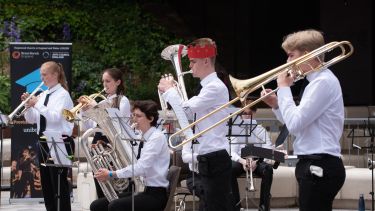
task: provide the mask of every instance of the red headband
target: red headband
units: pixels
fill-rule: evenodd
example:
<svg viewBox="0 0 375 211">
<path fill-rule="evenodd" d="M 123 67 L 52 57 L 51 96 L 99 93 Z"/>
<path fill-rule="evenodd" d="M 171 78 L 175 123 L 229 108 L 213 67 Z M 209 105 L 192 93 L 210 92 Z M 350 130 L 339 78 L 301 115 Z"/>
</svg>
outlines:
<svg viewBox="0 0 375 211">
<path fill-rule="evenodd" d="M 210 45 L 200 46 L 198 45 L 194 46 L 190 45 L 188 47 L 188 56 L 190 59 L 193 58 L 209 58 L 213 57 L 217 55 L 216 46 L 214 45 Z"/>
</svg>

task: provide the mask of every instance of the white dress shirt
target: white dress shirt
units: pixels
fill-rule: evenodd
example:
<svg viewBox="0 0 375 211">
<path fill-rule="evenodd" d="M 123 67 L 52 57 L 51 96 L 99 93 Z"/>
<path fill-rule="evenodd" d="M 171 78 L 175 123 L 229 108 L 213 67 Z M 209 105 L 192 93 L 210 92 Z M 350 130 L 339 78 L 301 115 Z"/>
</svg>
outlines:
<svg viewBox="0 0 375 211">
<path fill-rule="evenodd" d="M 280 121 L 285 123 L 290 133 L 296 136 L 293 146 L 295 155 L 302 155 L 318 153 L 325 153 L 340 157 L 341 155 L 340 139 L 343 131 L 344 119 L 344 106 L 342 93 L 340 83 L 334 74 L 329 69 L 325 69 L 306 75 L 309 83 L 306 87 L 298 107 L 294 102 L 290 87 L 284 87 L 279 89 L 277 93 L 278 97 L 278 102 L 279 108 L 273 110 L 275 114 Z"/>
<path fill-rule="evenodd" d="M 130 107 L 130 103 L 127 97 L 125 96 L 121 96 L 121 100 L 119 104 L 120 115 L 121 113 L 123 117 L 125 117 L 129 118 L 131 115 Z M 84 121 L 83 120 L 82 129 L 84 130 L 88 130 L 88 129 L 96 127 L 97 123 L 89 119 Z M 113 105 L 113 102 L 114 100 L 117 96 L 117 94 L 115 94 L 110 96 L 105 100 L 100 101 L 99 104 L 108 103 L 109 105 Z M 80 117 L 84 116 L 84 111 L 81 111 L 80 113 Z"/>
<path fill-rule="evenodd" d="M 225 85 L 217 76 L 216 72 L 214 72 L 202 79 L 201 82 L 202 88 L 198 96 L 195 96 L 184 102 L 178 94 L 176 90 L 172 88 L 167 90 L 163 95 L 165 101 L 176 104 L 180 104 L 184 109 L 189 119 L 193 119 L 194 114 L 196 114 L 196 119 L 200 118 L 217 108 L 228 102 L 229 98 L 229 94 Z M 227 130 L 226 127 L 226 123 L 224 122 L 197 138 L 198 142 L 195 154 L 200 155 L 225 149 L 226 151 L 228 148 L 228 141 L 226 137 Z M 222 110 L 214 114 L 197 124 L 195 128 L 195 134 L 211 126 L 229 115 L 228 109 L 222 109 Z"/>
<path fill-rule="evenodd" d="M 251 135 L 247 138 L 249 138 L 249 143 L 258 143 L 253 146 L 260 147 L 271 149 L 273 148 L 273 145 L 271 141 L 270 136 L 266 129 L 261 125 L 257 125 L 257 124 L 256 120 L 252 120 L 252 125 L 253 125 L 257 126 L 252 130 Z M 241 156 L 241 149 L 245 147 L 246 143 L 241 140 L 240 137 L 232 137 L 231 140 L 230 153 L 231 151 L 231 159 L 236 162 L 238 161 Z M 259 143 L 261 141 L 264 143 Z M 263 140 L 258 140 L 261 139 Z"/>
<path fill-rule="evenodd" d="M 169 167 L 170 158 L 170 154 L 166 139 L 164 134 L 159 130 L 152 126 L 143 136 L 145 140 L 144 145 L 141 152 L 141 157 L 134 165 L 130 165 L 125 168 L 117 170 L 116 173 L 117 177 L 122 178 L 128 178 L 132 177 L 132 169 L 134 166 L 134 176 L 136 177 L 140 176 L 144 177 L 144 181 L 146 186 L 157 187 L 168 187 L 169 183 L 167 179 L 167 175 Z"/>
<path fill-rule="evenodd" d="M 25 114 L 25 118 L 27 122 L 32 123 L 36 123 L 38 132 L 39 134 L 40 126 L 40 115 L 44 116 L 46 120 L 46 130 L 55 131 L 61 131 L 63 135 L 71 136 L 73 130 L 74 124 L 66 121 L 62 114 L 63 109 L 69 109 L 73 108 L 73 103 L 68 91 L 63 88 L 60 83 L 53 87 L 41 93 L 37 102 L 33 107 L 29 108 Z M 47 106 L 43 105 L 47 94 L 50 94 Z"/>
</svg>

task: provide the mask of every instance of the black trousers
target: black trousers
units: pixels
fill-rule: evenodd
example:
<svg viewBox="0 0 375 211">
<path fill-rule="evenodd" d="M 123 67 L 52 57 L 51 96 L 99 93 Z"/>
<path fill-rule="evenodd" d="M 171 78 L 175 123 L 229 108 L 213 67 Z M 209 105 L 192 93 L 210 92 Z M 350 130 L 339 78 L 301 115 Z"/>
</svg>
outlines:
<svg viewBox="0 0 375 211">
<path fill-rule="evenodd" d="M 231 205 L 230 195 L 231 187 L 230 183 L 231 175 L 231 160 L 226 150 L 221 150 L 202 155 L 198 155 L 198 169 L 201 176 L 203 193 L 203 198 L 205 202 L 205 211 L 227 211 L 232 210 Z"/>
<path fill-rule="evenodd" d="M 194 172 L 194 181 L 193 180 L 193 173 L 191 172 L 190 172 L 186 181 L 187 188 L 189 189 L 190 193 L 193 193 L 193 190 L 195 190 L 195 194 L 199 199 L 199 211 L 205 211 L 205 202 L 203 196 L 203 192 L 202 181 L 201 177 L 198 173 Z"/>
<path fill-rule="evenodd" d="M 166 188 L 156 187 L 146 187 L 145 191 L 138 194 L 134 196 L 134 210 L 139 211 L 161 211 L 165 208 L 167 201 L 167 195 Z M 111 211 L 132 211 L 132 192 L 126 192 L 119 194 L 119 198 L 110 202 L 105 198 L 100 198 L 92 202 L 90 206 L 90 211 L 102 211 L 106 210 Z"/>
<path fill-rule="evenodd" d="M 270 194 L 273 178 L 273 170 L 272 165 L 269 164 L 265 162 L 258 162 L 256 168 L 253 172 L 253 174 L 262 178 L 261 184 L 260 197 L 259 207 L 263 207 L 261 208 L 266 211 L 270 210 L 270 204 L 271 194 Z M 243 168 L 242 164 L 238 162 L 232 162 L 232 180 L 231 178 L 232 184 L 233 204 L 234 210 L 239 211 L 241 207 L 239 190 L 237 178 L 242 175 L 246 173 Z"/>
<path fill-rule="evenodd" d="M 311 156 L 298 156 L 299 160 L 296 166 L 295 173 L 296 178 L 298 182 L 299 188 L 299 206 L 301 211 L 331 211 L 334 198 L 343 185 L 345 180 L 346 175 L 345 171 L 344 166 L 341 159 L 327 154 L 321 154 L 315 155 Z M 317 166 L 323 168 L 323 177 L 319 177 L 310 173 L 310 167 L 311 165 Z"/>
<path fill-rule="evenodd" d="M 45 205 L 47 211 L 58 211 L 58 198 L 60 205 L 60 211 L 70 211 L 71 209 L 70 193 L 71 189 L 67 178 L 68 174 L 68 168 L 64 167 L 46 166 L 40 165 L 40 170 L 41 182 L 43 194 Z M 39 155 L 39 161 L 41 164 L 46 162 L 46 159 L 48 156 L 49 151 L 47 143 L 43 140 L 39 142 L 40 146 Z M 74 154 L 74 140 L 70 137 L 68 137 L 63 141 L 69 143 L 66 147 L 68 154 Z M 60 186 L 60 192 L 57 190 Z M 68 147 L 69 145 L 73 147 L 72 148 Z M 60 184 L 58 182 L 60 178 Z"/>
</svg>

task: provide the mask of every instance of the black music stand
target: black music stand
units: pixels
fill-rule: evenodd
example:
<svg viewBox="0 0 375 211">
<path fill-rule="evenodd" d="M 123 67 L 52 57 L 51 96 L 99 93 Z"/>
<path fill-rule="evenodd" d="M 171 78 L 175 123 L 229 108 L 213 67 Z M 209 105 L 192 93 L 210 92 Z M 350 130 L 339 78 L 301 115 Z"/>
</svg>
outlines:
<svg viewBox="0 0 375 211">
<path fill-rule="evenodd" d="M 135 142 L 143 142 L 142 138 L 142 134 L 130 127 L 130 118 L 128 117 L 122 117 L 118 109 L 114 108 L 108 108 L 106 109 L 110 117 L 108 118 L 112 118 L 114 125 L 120 128 L 121 133 L 119 134 L 121 139 L 127 141 L 129 141 L 131 146 L 132 152 L 131 151 L 132 157 L 131 155 L 132 171 L 132 179 L 133 183 L 135 181 L 134 168 L 134 159 L 135 155 L 134 150 L 134 146 L 138 145 L 139 148 L 140 146 Z M 130 182 L 132 193 L 132 211 L 135 211 L 134 198 L 135 187 L 132 182 L 131 184 Z"/>
<path fill-rule="evenodd" d="M 0 148 L 0 197 L 1 199 L 2 183 L 1 185 L 3 169 L 2 163 L 3 165 L 3 129 L 6 128 L 7 122 L 7 116 L 5 115 L 0 111 L 0 142 L 1 142 L 0 145 L 1 145 Z M 1 201 L 0 203 L 1 205 Z"/>
<path fill-rule="evenodd" d="M 363 128 L 363 134 L 361 135 L 355 135 L 354 130 L 354 128 L 349 132 L 348 137 L 352 138 L 352 148 L 359 149 L 357 150 L 363 149 L 367 149 L 370 151 L 371 155 L 371 160 L 368 161 L 368 166 L 371 171 L 372 178 L 371 183 L 371 190 L 370 194 L 372 199 L 372 211 L 374 211 L 374 204 L 375 200 L 374 195 L 374 151 L 375 145 L 374 141 L 375 133 L 375 116 L 369 116 L 366 123 L 366 120 L 365 122 L 365 126 L 367 126 Z M 360 138 L 358 137 L 365 138 L 370 138 L 371 140 L 370 144 L 366 146 L 359 146 L 354 144 L 354 138 Z M 368 131 L 368 133 L 365 132 Z"/>
<path fill-rule="evenodd" d="M 60 168 L 57 172 L 58 172 L 58 181 L 57 188 L 58 186 L 57 195 L 57 210 L 60 211 L 60 197 L 61 199 L 60 190 L 60 186 L 61 176 L 63 169 L 60 169 L 63 167 L 69 168 L 73 167 L 72 163 L 73 157 L 74 159 L 74 154 L 69 154 L 68 151 L 72 153 L 74 152 L 73 148 L 70 142 L 64 142 L 61 132 L 53 131 L 45 131 L 44 133 L 45 137 L 39 139 L 39 150 L 41 150 L 42 159 L 43 163 L 39 164 L 46 167 L 55 167 Z M 42 146 L 47 146 L 47 150 L 45 147 Z"/>
</svg>

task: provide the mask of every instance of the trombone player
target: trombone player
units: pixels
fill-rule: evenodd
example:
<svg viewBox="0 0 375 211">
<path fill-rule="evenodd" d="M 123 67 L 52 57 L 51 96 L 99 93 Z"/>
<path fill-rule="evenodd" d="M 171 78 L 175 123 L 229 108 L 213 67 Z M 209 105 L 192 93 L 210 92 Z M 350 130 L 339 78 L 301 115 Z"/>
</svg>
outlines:
<svg viewBox="0 0 375 211">
<path fill-rule="evenodd" d="M 323 54 L 299 66 L 304 73 L 316 68 L 321 70 L 310 73 L 306 76 L 309 83 L 306 87 L 298 107 L 294 102 L 290 87 L 294 81 L 294 74 L 281 73 L 277 78 L 278 89 L 277 94 L 271 94 L 262 100 L 271 107 L 278 120 L 286 124 L 288 129 L 296 138 L 293 145 L 294 153 L 298 156 L 299 160 L 296 166 L 295 174 L 299 187 L 299 208 L 303 211 L 313 211 L 318 210 L 325 211 L 332 210 L 332 203 L 336 195 L 341 188 L 345 180 L 346 175 L 341 156 L 341 150 L 339 141 L 343 131 L 344 117 L 344 106 L 342 93 L 340 83 L 336 76 L 327 68 L 319 68 L 324 60 Z M 324 41 L 323 34 L 316 30 L 310 29 L 289 34 L 284 39 L 282 47 L 288 57 L 288 62 L 293 60 L 324 45 Z M 262 96 L 272 91 L 269 89 L 264 89 L 261 94 Z"/>
<path fill-rule="evenodd" d="M 192 70 L 193 77 L 199 78 L 202 88 L 199 94 L 184 102 L 173 87 L 174 85 L 173 77 L 169 76 L 163 76 L 159 83 L 158 88 L 162 94 L 163 99 L 171 104 L 177 104 L 182 106 L 186 114 L 191 118 L 195 113 L 197 119 L 201 118 L 213 110 L 228 102 L 229 98 L 228 90 L 224 83 L 219 79 L 215 71 L 215 61 L 217 53 L 216 44 L 212 39 L 206 38 L 202 38 L 194 41 L 188 46 L 188 55 L 190 62 L 189 68 Z M 226 132 L 225 124 L 221 124 L 198 138 L 193 158 L 195 162 L 198 162 L 198 170 L 202 180 L 203 195 L 205 202 L 205 210 L 210 211 L 231 210 L 229 197 L 230 189 L 231 167 L 231 160 L 227 151 L 228 147 L 228 142 L 225 136 Z M 229 113 L 224 109 L 207 118 L 196 125 L 196 132 L 202 131 L 228 115 Z M 183 160 L 187 163 L 192 162 L 191 155 L 189 160 Z M 187 144 L 183 147 L 186 147 L 191 144 Z"/>
<path fill-rule="evenodd" d="M 49 88 L 37 97 L 32 97 L 27 101 L 26 106 L 28 108 L 25 114 L 25 120 L 29 123 L 36 123 L 38 133 L 40 140 L 44 131 L 59 131 L 63 134 L 63 138 L 65 143 L 69 142 L 69 146 L 73 146 L 73 150 L 65 144 L 68 155 L 74 154 L 74 139 L 71 137 L 73 129 L 73 124 L 65 120 L 62 114 L 62 109 L 70 109 L 73 107 L 73 103 L 68 91 L 67 83 L 62 65 L 53 61 L 49 61 L 42 64 L 40 70 L 42 82 Z M 69 184 L 67 179 L 68 169 L 67 167 L 53 167 L 40 165 L 40 171 L 43 194 L 46 210 L 49 211 L 63 210 L 70 211 L 71 209 Z M 39 143 L 41 146 L 38 154 L 40 163 L 44 163 L 49 151 L 48 145 L 44 141 Z M 21 97 L 23 101 L 27 99 L 29 95 L 28 93 L 24 93 Z M 62 172 L 60 180 L 58 180 L 58 172 Z M 60 193 L 58 193 L 58 181 L 60 181 Z M 57 196 L 60 195 L 60 203 L 58 202 Z"/>
</svg>

